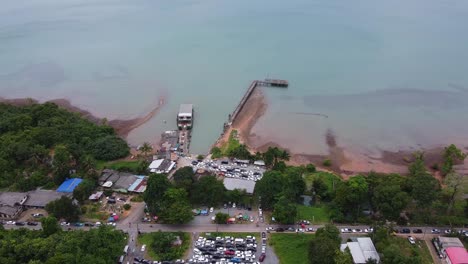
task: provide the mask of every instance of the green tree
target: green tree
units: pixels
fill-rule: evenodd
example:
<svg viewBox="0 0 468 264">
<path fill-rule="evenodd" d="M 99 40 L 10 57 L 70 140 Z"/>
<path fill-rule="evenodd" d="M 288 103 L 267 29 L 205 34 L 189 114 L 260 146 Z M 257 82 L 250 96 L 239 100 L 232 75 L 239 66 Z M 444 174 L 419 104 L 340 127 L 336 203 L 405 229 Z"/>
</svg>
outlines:
<svg viewBox="0 0 468 264">
<path fill-rule="evenodd" d="M 113 160 L 124 157 L 129 155 L 129 148 L 126 142 L 122 139 L 117 136 L 113 135 L 109 135 L 95 140 L 91 145 L 91 152 L 96 159 L 103 160 Z"/>
<path fill-rule="evenodd" d="M 329 239 L 333 241 L 336 246 L 339 246 L 341 241 L 340 232 L 336 226 L 332 224 L 326 224 L 324 227 L 317 229 L 315 236 L 320 239 Z"/>
<path fill-rule="evenodd" d="M 87 155 L 81 156 L 81 157 L 79 161 L 80 165 L 80 169 L 82 170 L 84 174 L 89 176 L 93 176 L 97 175 L 96 168 L 96 161 L 93 156 L 92 156 L 88 154 Z M 90 177 L 93 178 L 97 181 L 97 177 Z"/>
<path fill-rule="evenodd" d="M 222 156 L 222 152 L 220 148 L 218 147 L 213 147 L 211 150 L 212 158 L 214 159 L 221 158 Z"/>
<path fill-rule="evenodd" d="M 316 168 L 315 165 L 311 164 L 308 164 L 306 167 L 306 171 L 310 173 L 312 173 L 316 172 Z"/>
<path fill-rule="evenodd" d="M 279 161 L 288 161 L 290 158 L 290 154 L 285 150 L 280 149 L 277 147 L 269 147 L 265 153 L 263 153 L 263 161 L 264 159 L 266 165 L 270 167 L 277 167 Z"/>
<path fill-rule="evenodd" d="M 79 201 L 79 202 L 83 202 L 87 200 L 88 198 L 93 192 L 96 186 L 94 181 L 88 179 L 84 179 L 74 190 L 73 193 L 73 197 Z"/>
<path fill-rule="evenodd" d="M 52 216 L 48 216 L 50 217 L 45 217 L 41 219 L 42 229 L 42 233 L 47 237 L 61 231 L 61 229 L 56 218 Z"/>
<path fill-rule="evenodd" d="M 427 171 L 425 167 L 424 160 L 424 153 L 422 152 L 417 152 L 413 154 L 414 156 L 414 160 L 410 165 L 408 168 L 409 173 L 410 177 L 414 177 L 423 174 L 427 174 Z"/>
<path fill-rule="evenodd" d="M 192 195 L 191 199 L 193 203 L 197 204 L 201 204 L 209 206 L 215 206 L 219 204 L 223 200 L 225 193 L 225 188 L 223 182 L 217 180 L 215 176 L 204 176 L 199 179 L 199 181 L 194 184 Z"/>
<path fill-rule="evenodd" d="M 287 168 L 283 174 L 281 175 L 284 179 L 285 185 L 283 188 L 283 194 L 292 201 L 297 202 L 301 201 L 301 195 L 303 195 L 304 194 L 306 189 L 306 185 L 301 172 L 295 169 L 291 168 Z"/>
<path fill-rule="evenodd" d="M 152 152 L 153 150 L 153 148 L 150 143 L 146 142 L 145 141 L 139 149 L 141 153 L 142 153 L 145 158 L 147 158 L 148 154 Z"/>
<path fill-rule="evenodd" d="M 296 219 L 297 211 L 297 206 L 284 196 L 281 196 L 278 201 L 274 206 L 273 215 L 278 223 L 285 224 L 294 224 Z"/>
<path fill-rule="evenodd" d="M 377 187 L 374 192 L 374 196 L 372 201 L 377 210 L 382 213 L 385 218 L 391 220 L 396 220 L 399 216 L 402 210 L 405 209 L 409 201 L 409 196 L 407 193 L 402 191 L 398 185 L 384 185 L 384 184 Z"/>
<path fill-rule="evenodd" d="M 335 264 L 354 264 L 352 257 L 348 249 L 344 252 L 339 251 L 341 250 L 336 250 L 334 260 L 335 260 Z"/>
<path fill-rule="evenodd" d="M 196 180 L 195 174 L 192 167 L 188 166 L 180 168 L 173 174 L 173 179 L 177 187 L 185 189 L 188 193 L 190 193 Z"/>
<path fill-rule="evenodd" d="M 367 200 L 367 196 L 369 187 L 366 179 L 362 176 L 354 176 L 348 181 L 339 185 L 337 189 L 335 198 L 335 202 L 344 214 L 351 213 L 355 220 L 360 215 L 360 211 L 361 205 Z"/>
<path fill-rule="evenodd" d="M 443 164 L 441 169 L 442 175 L 446 175 L 452 172 L 453 170 L 453 166 L 457 163 L 461 162 L 466 158 L 467 154 L 462 152 L 462 151 L 453 144 L 452 144 L 444 149 L 443 158 Z"/>
<path fill-rule="evenodd" d="M 45 209 L 46 209 L 48 213 L 52 215 L 58 219 L 62 219 L 62 218 L 69 222 L 76 221 L 77 221 L 81 212 L 79 206 L 74 203 L 73 200 L 66 196 L 62 196 L 60 199 L 50 202 L 46 205 Z"/>
<path fill-rule="evenodd" d="M 285 183 L 284 178 L 280 172 L 274 171 L 268 171 L 264 173 L 264 174 L 261 180 L 257 181 L 255 187 L 255 194 L 261 198 L 261 204 L 262 208 L 267 209 L 273 209 L 274 205 L 279 197 L 280 194 L 283 190 Z"/>
<path fill-rule="evenodd" d="M 445 191 L 448 195 L 449 199 L 449 203 L 447 209 L 447 213 L 451 212 L 458 195 L 463 191 L 463 189 L 464 175 L 455 172 L 451 172 L 446 175 L 445 182 L 446 186 Z"/>
<path fill-rule="evenodd" d="M 59 185 L 60 184 L 70 175 L 71 164 L 70 164 L 72 159 L 71 155 L 66 146 L 62 145 L 57 145 L 59 146 L 56 146 L 52 165 L 54 169 L 54 180 L 55 184 Z"/>
<path fill-rule="evenodd" d="M 232 190 L 227 190 L 225 193 L 225 200 L 230 201 L 237 204 L 242 203 L 247 199 L 249 198 L 249 195 L 247 193 L 245 189 L 236 189 Z"/>
<path fill-rule="evenodd" d="M 218 224 L 226 224 L 229 218 L 229 215 L 225 213 L 219 212 L 217 214 L 216 212 L 215 218 L 215 222 Z"/>
<path fill-rule="evenodd" d="M 314 195 L 314 199 L 317 200 L 326 200 L 328 199 L 330 194 L 329 194 L 327 185 L 326 184 L 323 180 L 322 178 L 317 177 L 313 179 L 313 180 L 311 188 L 311 191 Z"/>
<path fill-rule="evenodd" d="M 383 255 L 382 263 L 389 264 L 404 264 L 421 263 L 419 262 L 413 262 L 413 260 L 403 255 L 400 249 L 397 245 L 393 244 L 391 244 L 387 247 L 386 247 L 382 253 Z"/>
<path fill-rule="evenodd" d="M 187 192 L 183 189 L 170 188 L 164 193 L 160 218 L 167 224 L 183 224 L 187 223 L 193 219 L 193 217 L 188 199 Z"/>
<path fill-rule="evenodd" d="M 247 159 L 252 159 L 252 156 L 246 145 L 242 144 L 240 144 L 240 145 L 234 148 L 229 150 L 227 154 L 230 158 Z"/>
<path fill-rule="evenodd" d="M 411 194 L 412 198 L 416 201 L 419 208 L 429 208 L 434 200 L 436 200 L 440 191 L 440 185 L 437 179 L 436 179 L 431 175 L 427 173 L 421 173 L 410 177 L 408 182 L 411 187 Z"/>
<path fill-rule="evenodd" d="M 152 241 L 150 246 L 155 254 L 156 254 L 159 260 L 163 261 L 167 261 L 174 260 L 180 258 L 183 253 L 179 248 L 173 245 L 177 235 L 181 239 L 187 239 L 184 233 L 175 233 L 163 232 L 160 231 L 152 233 Z"/>
<path fill-rule="evenodd" d="M 329 159 L 325 159 L 322 163 L 323 166 L 327 167 L 331 167 L 332 165 L 332 161 Z"/>
<path fill-rule="evenodd" d="M 165 193 L 171 186 L 171 184 L 165 175 L 161 174 L 153 174 L 149 176 L 147 184 L 147 188 L 143 196 L 145 202 L 149 210 L 152 214 L 159 215 L 163 201 L 163 197 Z"/>
<path fill-rule="evenodd" d="M 336 264 L 334 259 L 337 248 L 336 244 L 332 240 L 328 239 L 321 239 L 315 238 L 310 241 L 309 247 L 309 256 L 310 264 Z"/>
</svg>

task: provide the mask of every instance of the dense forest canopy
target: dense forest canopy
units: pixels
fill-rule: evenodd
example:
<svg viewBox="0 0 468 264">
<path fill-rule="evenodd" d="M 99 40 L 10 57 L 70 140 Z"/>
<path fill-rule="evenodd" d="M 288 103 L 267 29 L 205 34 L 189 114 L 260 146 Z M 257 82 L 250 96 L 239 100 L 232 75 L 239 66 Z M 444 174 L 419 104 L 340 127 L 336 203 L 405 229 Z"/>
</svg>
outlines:
<svg viewBox="0 0 468 264">
<path fill-rule="evenodd" d="M 56 185 L 69 176 L 70 169 L 85 174 L 90 172 L 89 167 L 93 160 L 112 160 L 126 156 L 129 152 L 129 148 L 126 142 L 117 136 L 113 128 L 107 125 L 97 125 L 83 118 L 79 114 L 70 112 L 60 108 L 55 103 L 47 103 L 43 104 L 33 104 L 25 106 L 15 106 L 7 104 L 0 104 L 0 188 L 9 187 L 23 191 L 47 184 L 52 184 L 50 178 L 52 175 Z"/>
<path fill-rule="evenodd" d="M 14 230 L 0 230 L 0 263 L 5 264 L 29 263 L 39 264 L 43 263 L 52 264 L 75 263 L 86 264 L 99 264 L 116 263 L 116 261 L 121 254 L 126 242 L 125 236 L 121 231 L 117 231 L 109 227 L 102 227 L 86 231 L 72 231 L 66 232 L 62 231 L 54 232 L 52 235 L 42 231 L 33 231 L 24 229 Z"/>
</svg>

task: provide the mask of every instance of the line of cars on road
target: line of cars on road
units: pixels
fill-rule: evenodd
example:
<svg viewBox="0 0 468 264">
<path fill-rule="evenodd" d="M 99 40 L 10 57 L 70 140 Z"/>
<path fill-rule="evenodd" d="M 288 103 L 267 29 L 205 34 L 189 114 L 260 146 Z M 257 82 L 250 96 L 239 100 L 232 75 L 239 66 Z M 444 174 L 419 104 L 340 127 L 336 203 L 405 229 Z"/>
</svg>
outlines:
<svg viewBox="0 0 468 264">
<path fill-rule="evenodd" d="M 271 227 L 267 227 L 266 230 L 269 233 L 273 231 L 278 232 L 294 232 L 298 233 L 309 232 L 314 232 L 317 230 L 311 227 L 303 228 L 295 228 L 291 226 L 288 227 L 279 227 L 275 228 Z"/>
<path fill-rule="evenodd" d="M 468 236 L 468 235 L 467 231 L 463 230 L 458 230 L 458 231 L 450 229 L 441 230 L 439 229 L 431 229 L 431 234 L 442 234 L 442 233 L 447 235 L 450 234 L 457 232 L 460 234 L 464 234 Z M 393 232 L 395 233 L 410 234 L 408 233 L 421 234 L 425 232 L 423 230 L 419 228 L 411 230 L 408 228 L 403 228 L 401 229 L 394 229 Z"/>
<path fill-rule="evenodd" d="M 367 228 L 363 229 L 357 228 L 353 229 L 349 228 L 343 228 L 339 230 L 342 232 L 340 233 L 371 233 L 373 232 L 373 228 Z"/>
<path fill-rule="evenodd" d="M 93 223 L 89 222 L 83 222 L 85 223 L 77 222 L 73 223 L 67 222 L 63 221 L 65 222 L 61 222 L 60 225 L 65 227 L 66 226 L 71 227 L 69 226 L 80 227 L 94 227 L 94 226 L 98 227 L 104 224 L 100 222 Z M 116 223 L 114 222 L 107 222 L 109 223 L 104 223 L 107 225 L 116 226 Z"/>
<path fill-rule="evenodd" d="M 32 226 L 37 226 L 38 224 L 38 222 L 34 222 L 30 221 L 26 222 L 16 221 L 4 221 L 0 222 L 1 225 L 8 225 L 25 226 L 25 225 Z"/>
<path fill-rule="evenodd" d="M 224 237 L 204 237 L 200 236 L 195 243 L 193 251 L 194 253 L 191 259 L 187 260 L 187 263 L 214 263 L 218 264 L 239 263 L 260 263 L 256 261 L 256 254 L 258 250 L 256 238 L 252 236 L 247 236 L 244 238 L 226 236 Z M 262 240 L 262 252 L 259 259 L 261 261 L 265 260 L 266 240 L 266 233 L 265 236 Z"/>
</svg>

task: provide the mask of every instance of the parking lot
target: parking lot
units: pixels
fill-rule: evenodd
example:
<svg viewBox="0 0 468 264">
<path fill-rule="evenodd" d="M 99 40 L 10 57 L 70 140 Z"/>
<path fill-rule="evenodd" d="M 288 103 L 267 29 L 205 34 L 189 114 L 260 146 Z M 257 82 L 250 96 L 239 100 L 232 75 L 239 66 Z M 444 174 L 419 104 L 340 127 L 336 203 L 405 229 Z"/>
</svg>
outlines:
<svg viewBox="0 0 468 264">
<path fill-rule="evenodd" d="M 259 237 L 248 235 L 244 236 L 240 234 L 233 236 L 218 236 L 216 237 L 208 233 L 199 236 L 193 240 L 192 249 L 193 253 L 187 261 L 187 263 L 217 263 L 221 264 L 226 263 L 258 263 L 262 262 L 266 263 L 268 258 L 267 243 L 267 232 L 262 232 Z M 277 263 L 279 262 L 267 262 L 269 263 Z"/>
<path fill-rule="evenodd" d="M 195 216 L 191 223 L 195 225 L 200 224 L 208 224 L 213 223 L 212 217 L 216 216 L 216 213 L 221 212 L 229 215 L 236 218 L 236 220 L 241 216 L 248 216 L 248 221 L 247 219 L 236 221 L 236 223 L 249 224 L 261 223 L 264 221 L 259 217 L 259 213 L 255 208 L 251 208 L 251 211 L 243 207 L 242 209 L 238 207 L 234 208 L 233 209 L 232 204 L 225 207 L 218 208 L 214 208 L 214 211 L 210 213 L 208 208 L 208 215 L 199 215 Z"/>
<path fill-rule="evenodd" d="M 225 159 L 227 160 L 204 160 L 199 162 L 196 160 L 192 160 L 191 166 L 197 169 L 202 169 L 211 173 L 222 176 L 230 178 L 234 178 L 253 181 L 257 181 L 262 178 L 265 171 L 266 170 L 262 167 L 251 164 L 247 164 L 243 162 L 233 161 Z"/>
</svg>

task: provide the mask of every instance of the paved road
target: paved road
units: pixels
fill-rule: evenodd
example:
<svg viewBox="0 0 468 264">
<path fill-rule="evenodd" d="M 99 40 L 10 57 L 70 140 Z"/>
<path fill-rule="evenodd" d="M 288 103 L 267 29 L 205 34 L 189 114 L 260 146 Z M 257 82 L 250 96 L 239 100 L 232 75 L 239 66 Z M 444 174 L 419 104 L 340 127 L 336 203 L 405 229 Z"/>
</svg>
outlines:
<svg viewBox="0 0 468 264">
<path fill-rule="evenodd" d="M 265 231 L 265 228 L 269 226 L 274 228 L 281 227 L 285 227 L 285 225 L 269 225 L 261 223 L 257 226 L 251 223 L 243 224 L 227 224 L 223 225 L 209 224 L 198 224 L 176 225 L 155 224 L 145 223 L 139 223 L 138 222 L 132 222 L 131 225 L 123 222 L 116 225 L 116 229 L 122 230 L 127 233 L 136 231 L 136 224 L 138 223 L 138 228 L 141 233 L 155 232 L 159 230 L 164 231 L 200 232 L 216 232 L 217 230 L 220 232 L 260 232 Z M 432 235 L 431 230 L 434 229 L 444 230 L 447 228 L 441 227 L 419 227 L 394 227 L 397 229 L 407 228 L 414 229 L 423 229 L 423 234 L 400 234 L 404 236 L 410 235 L 417 237 Z M 14 229 L 25 228 L 33 230 L 41 230 L 41 225 L 40 223 L 36 226 L 26 226 L 4 225 L 5 229 Z M 347 228 L 360 229 L 362 230 L 370 227 L 367 225 L 359 225 L 355 226 L 349 225 L 337 225 L 338 229 Z M 90 229 L 87 227 L 63 227 L 64 230 L 71 229 L 85 230 Z M 324 226 L 322 225 L 310 225 L 306 227 L 312 227 L 316 229 Z M 461 228 L 453 228 L 452 230 L 457 231 L 462 230 Z M 351 235 L 355 233 L 347 233 Z M 443 232 L 439 235 L 444 235 Z M 286 226 L 292 226 L 291 224 Z"/>
</svg>

